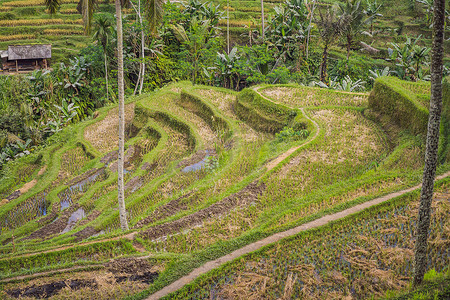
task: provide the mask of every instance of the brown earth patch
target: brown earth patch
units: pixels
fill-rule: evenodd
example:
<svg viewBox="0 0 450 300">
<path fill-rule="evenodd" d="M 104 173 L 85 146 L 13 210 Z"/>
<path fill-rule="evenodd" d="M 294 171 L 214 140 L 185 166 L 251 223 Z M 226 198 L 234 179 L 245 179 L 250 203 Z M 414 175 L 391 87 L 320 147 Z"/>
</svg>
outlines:
<svg viewBox="0 0 450 300">
<path fill-rule="evenodd" d="M 111 142 L 117 140 L 118 129 L 119 125 L 118 116 L 118 107 L 110 110 L 104 119 L 89 126 L 85 129 L 84 134 L 84 138 L 88 141 L 97 149 L 102 152 L 108 152 L 112 150 L 117 147 L 117 143 Z M 129 128 L 132 121 L 134 117 L 134 102 L 129 104 L 125 105 L 125 120 L 126 128 Z"/>
<path fill-rule="evenodd" d="M 36 185 L 37 181 L 38 180 L 34 179 L 25 184 L 19 189 L 15 191 L 9 195 L 4 199 L 2 199 L 2 202 L 0 203 L 0 207 L 1 206 L 11 201 L 16 199 L 22 195 L 23 194 L 27 192 Z"/>
<path fill-rule="evenodd" d="M 40 285 L 34 285 L 24 288 L 20 289 L 16 289 L 6 290 L 7 294 L 15 298 L 29 297 L 40 298 L 48 298 L 53 296 L 60 292 L 64 288 L 68 287 L 72 290 L 75 290 L 86 287 L 97 288 L 97 284 L 94 279 L 90 280 L 75 279 L 73 280 L 68 280 L 58 281 L 46 284 Z"/>
<path fill-rule="evenodd" d="M 129 168 L 133 166 L 133 162 L 138 158 L 139 158 L 141 150 L 139 146 L 130 145 L 124 156 L 124 168 Z M 117 172 L 118 165 L 118 161 L 116 159 L 109 167 L 110 171 L 113 172 Z"/>
<path fill-rule="evenodd" d="M 157 168 L 158 164 L 159 163 L 155 162 L 151 164 L 148 162 L 147 162 L 143 164 L 141 168 L 142 170 L 151 171 L 152 171 Z"/>
<path fill-rule="evenodd" d="M 100 231 L 91 226 L 88 226 L 81 230 L 71 235 L 75 237 L 75 241 L 78 242 L 82 240 L 100 232 Z M 78 226 L 83 226 L 91 222 L 97 218 L 101 213 L 101 212 L 97 210 L 93 210 L 87 217 L 79 221 Z"/>
<path fill-rule="evenodd" d="M 213 204 L 208 207 L 194 213 L 171 222 L 155 226 L 139 233 L 144 238 L 153 240 L 167 235 L 171 233 L 180 231 L 180 230 L 198 225 L 201 225 L 204 220 L 213 217 L 225 214 L 232 209 L 239 206 L 247 205 L 258 200 L 258 196 L 262 194 L 266 188 L 264 183 L 259 184 L 257 181 L 251 183 L 242 190 L 227 197 L 220 201 Z"/>
<path fill-rule="evenodd" d="M 26 236 L 23 240 L 39 239 L 44 240 L 52 238 L 53 236 L 62 232 L 66 228 L 68 220 L 72 213 L 74 213 L 81 206 L 78 204 L 73 204 L 70 208 L 63 210 L 61 216 L 53 222 L 35 231 L 27 237 Z"/>
<path fill-rule="evenodd" d="M 44 165 L 39 171 L 37 175 L 40 176 L 44 174 L 44 173 L 47 169 L 47 165 Z"/>
<path fill-rule="evenodd" d="M 118 150 L 116 150 L 108 153 L 103 157 L 101 158 L 100 162 L 105 163 L 103 164 L 107 165 L 111 162 L 118 159 Z"/>
<path fill-rule="evenodd" d="M 159 274 L 159 267 L 154 265 L 150 264 L 148 260 L 141 258 L 120 258 L 109 263 L 105 264 L 107 270 L 115 275 L 115 280 L 119 283 L 125 281 L 140 281 L 149 284 L 153 282 L 157 278 Z"/>
<path fill-rule="evenodd" d="M 184 201 L 187 199 L 194 193 L 192 192 L 189 193 L 171 201 L 168 203 L 157 208 L 151 215 L 140 221 L 133 228 L 140 228 L 152 223 L 156 221 L 175 214 L 180 211 L 187 208 L 191 201 Z"/>
<path fill-rule="evenodd" d="M 67 183 L 66 185 L 71 186 L 79 183 L 85 180 L 95 174 L 100 172 L 104 170 L 104 168 L 93 168 L 95 169 L 91 169 L 80 175 L 75 177 L 68 182 Z"/>
<path fill-rule="evenodd" d="M 159 270 L 144 272 L 139 272 L 138 274 L 124 273 L 120 273 L 114 274 L 101 265 L 97 265 L 93 270 L 85 270 L 75 267 L 68 269 L 62 269 L 63 273 L 42 273 L 40 277 L 26 277 L 27 281 L 18 281 L 7 283 L 0 292 L 0 299 L 17 299 L 16 295 L 22 299 L 33 299 L 38 298 L 82 300 L 87 299 L 121 299 L 134 294 L 144 289 L 157 278 Z M 15 295 L 11 295 L 15 291 Z"/>
<path fill-rule="evenodd" d="M 88 226 L 86 227 L 80 231 L 79 231 L 72 235 L 73 236 L 75 237 L 75 242 L 78 242 L 83 240 L 84 239 L 94 235 L 100 232 L 100 231 L 91 226 Z"/>
<path fill-rule="evenodd" d="M 142 186 L 144 182 L 143 183 L 143 179 L 139 176 L 135 176 L 127 182 L 126 183 L 124 189 L 127 194 L 128 195 L 134 192 Z"/>
<path fill-rule="evenodd" d="M 114 274 L 121 274 L 125 273 L 130 274 L 140 274 L 145 273 L 151 270 L 155 265 L 150 264 L 148 260 L 141 258 L 120 258 L 115 260 L 114 260 L 105 264 L 106 269 L 110 272 Z"/>
<path fill-rule="evenodd" d="M 21 194 L 20 190 L 17 190 L 15 191 L 6 197 L 6 198 L 4 199 L 8 201 L 6 203 L 13 200 L 18 198 Z"/>
</svg>

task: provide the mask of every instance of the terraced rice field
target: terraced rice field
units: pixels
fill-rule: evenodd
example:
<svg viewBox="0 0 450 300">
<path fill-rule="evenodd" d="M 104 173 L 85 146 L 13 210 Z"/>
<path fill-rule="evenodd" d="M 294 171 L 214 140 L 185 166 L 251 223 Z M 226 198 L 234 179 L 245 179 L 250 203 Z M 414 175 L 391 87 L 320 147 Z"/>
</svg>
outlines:
<svg viewBox="0 0 450 300">
<path fill-rule="evenodd" d="M 2 0 L 0 3 L 0 13 L 5 18 L 0 20 L 0 49 L 5 50 L 8 45 L 18 45 L 34 43 L 37 44 L 52 44 L 52 61 L 57 62 L 66 60 L 72 55 L 76 54 L 82 48 L 88 46 L 90 38 L 84 36 L 83 24 L 81 15 L 76 10 L 78 1 L 72 0 L 65 0 L 61 1 L 61 10 L 52 17 L 47 11 L 43 0 L 12 0 Z M 114 10 L 113 4 L 103 3 L 99 7 L 100 11 Z"/>
<path fill-rule="evenodd" d="M 81 299 L 85 297 L 102 299 L 121 298 L 132 295 L 141 300 L 203 264 L 271 235 L 389 193 L 410 187 L 420 182 L 422 151 L 420 145 L 412 143 L 413 137 L 391 138 L 377 120 L 366 117 L 368 94 L 333 92 L 297 86 L 263 86 L 240 93 L 182 82 L 172 84 L 156 92 L 129 99 L 126 108 L 125 195 L 130 232 L 120 231 L 117 198 L 117 107 L 102 108 L 97 118 L 67 128 L 59 134 L 59 139 L 42 151 L 21 159 L 9 167 L 11 177 L 2 179 L 0 215 L 0 298 L 14 299 L 20 296 Z M 185 298 L 190 295 L 200 298 L 224 299 L 244 297 L 269 299 L 304 296 L 312 299 L 324 294 L 357 298 L 379 295 L 379 290 L 404 288 L 411 273 L 411 253 L 415 221 L 417 192 L 362 214 L 337 222 L 325 228 L 306 232 L 245 257 L 199 279 L 170 297 Z M 448 266 L 448 219 L 448 178 L 439 184 L 434 210 L 432 242 L 435 246 L 430 256 L 430 266 L 440 271 Z M 448 163 L 437 171 L 441 174 L 449 171 Z M 373 289 L 363 288 L 373 276 Z"/>
</svg>

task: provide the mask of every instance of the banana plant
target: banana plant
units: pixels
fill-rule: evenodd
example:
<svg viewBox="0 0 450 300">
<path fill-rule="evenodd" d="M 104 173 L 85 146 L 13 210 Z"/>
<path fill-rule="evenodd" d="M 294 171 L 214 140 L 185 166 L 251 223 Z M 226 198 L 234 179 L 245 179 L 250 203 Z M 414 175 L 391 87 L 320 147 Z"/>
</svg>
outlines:
<svg viewBox="0 0 450 300">
<path fill-rule="evenodd" d="M 307 20 L 308 12 L 304 0 L 286 0 L 284 6 L 274 8 L 275 13 L 273 18 L 267 22 L 270 24 L 266 30 L 266 39 L 278 48 L 280 55 L 285 55 L 292 59 L 298 54 L 298 45 L 304 42 L 308 26 L 308 18 Z"/>
<path fill-rule="evenodd" d="M 342 91 L 352 92 L 363 91 L 365 90 L 364 86 L 365 82 L 360 79 L 353 81 L 347 74 L 340 82 L 335 79 L 330 79 L 328 83 L 328 84 L 321 81 L 313 83 L 313 86 L 318 86 L 322 88 L 339 90 Z"/>
<path fill-rule="evenodd" d="M 67 124 L 68 123 L 78 114 L 76 110 L 76 109 L 80 107 L 76 106 L 75 107 L 75 103 L 71 103 L 69 104 L 66 99 L 63 99 L 62 104 L 61 106 L 54 104 L 54 106 L 58 109 L 60 114 L 60 118 L 62 119 L 63 124 Z"/>
<path fill-rule="evenodd" d="M 48 86 L 49 81 L 51 81 L 51 76 L 49 70 L 36 70 L 31 73 L 31 75 L 27 77 L 30 81 L 31 85 L 31 89 L 28 94 L 29 98 L 29 102 L 32 108 L 33 114 L 37 116 L 41 116 L 45 114 L 45 110 L 47 105 L 45 99 L 46 101 L 47 96 L 50 92 Z"/>
<path fill-rule="evenodd" d="M 12 144 L 18 151 L 22 152 L 26 151 L 29 146 L 30 145 L 32 141 L 31 139 L 27 139 L 27 141 L 23 141 L 17 140 L 16 143 Z"/>
<path fill-rule="evenodd" d="M 384 76 L 389 76 L 391 72 L 389 67 L 385 67 L 383 70 L 377 69 L 373 70 L 369 70 L 370 75 L 369 76 L 369 80 L 370 78 L 373 82 L 374 81 L 378 78 Z"/>
<path fill-rule="evenodd" d="M 233 71 L 236 63 L 239 58 L 238 49 L 237 47 L 234 47 L 229 54 L 223 53 L 217 53 L 217 59 L 215 65 L 219 75 L 217 78 L 218 81 L 223 84 L 224 87 L 233 89 L 234 85 L 234 78 L 237 74 Z"/>
<path fill-rule="evenodd" d="M 188 51 L 189 57 L 193 64 L 192 79 L 193 83 L 195 84 L 197 80 L 198 66 L 201 55 L 206 44 L 208 39 L 209 33 L 210 20 L 203 20 L 195 17 L 191 20 L 190 28 L 186 31 L 182 25 L 178 24 L 172 25 L 170 26 L 176 38 Z"/>
<path fill-rule="evenodd" d="M 418 45 L 419 40 L 420 42 L 421 34 L 416 39 L 412 39 L 409 37 L 407 37 L 406 42 L 402 45 L 391 43 L 394 49 L 388 48 L 388 52 L 391 60 L 393 61 L 397 69 L 392 72 L 402 79 L 409 79 L 416 82 L 418 78 L 419 79 L 424 78 L 424 74 L 421 66 L 427 65 L 429 58 L 430 48 L 426 47 L 422 47 Z"/>
</svg>

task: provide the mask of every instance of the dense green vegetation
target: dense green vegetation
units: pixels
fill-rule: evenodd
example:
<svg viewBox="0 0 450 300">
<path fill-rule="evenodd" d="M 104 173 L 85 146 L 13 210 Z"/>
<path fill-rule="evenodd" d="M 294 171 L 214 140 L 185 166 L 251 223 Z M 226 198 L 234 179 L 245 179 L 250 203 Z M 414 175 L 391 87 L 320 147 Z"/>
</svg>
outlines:
<svg viewBox="0 0 450 300">
<path fill-rule="evenodd" d="M 128 95 L 156 89 L 174 80 L 188 79 L 194 82 L 240 90 L 254 83 L 293 83 L 347 91 L 363 91 L 371 88 L 376 77 L 392 75 L 408 81 L 429 80 L 429 36 L 418 32 L 412 37 L 404 36 L 399 28 L 394 39 L 383 34 L 384 17 L 392 21 L 392 10 L 383 2 L 356 2 L 352 4 L 294 1 L 275 4 L 268 2 L 268 22 L 263 36 L 257 21 L 250 28 L 251 42 L 233 38 L 230 53 L 226 51 L 225 31 L 220 26 L 226 20 L 222 5 L 192 1 L 179 4 L 166 4 L 163 22 L 158 28 L 157 34 L 152 33 L 144 21 L 145 58 L 142 59 L 140 27 L 136 19 L 136 9 L 125 9 L 124 25 L 126 86 Z M 67 124 L 91 116 L 95 109 L 115 101 L 116 80 L 115 43 L 116 34 L 113 24 L 113 6 L 107 3 L 99 5 L 92 28 L 93 44 L 83 37 L 86 47 L 74 47 L 79 53 L 72 59 L 65 51 L 75 55 L 68 45 L 75 45 L 73 31 L 77 25 L 82 33 L 82 21 L 74 9 L 75 3 L 63 2 L 57 15 L 49 15 L 42 2 L 18 1 L 2 1 L 1 22 L 5 22 L 4 35 L 12 37 L 6 43 L 29 43 L 31 31 L 50 26 L 45 32 L 61 33 L 65 30 L 71 32 L 65 37 L 57 37 L 59 41 L 41 40 L 54 44 L 53 72 L 36 72 L 22 78 L 2 76 L 0 111 L 3 116 L 0 128 L 0 166 L 6 161 L 30 152 L 40 145 L 52 134 Z M 432 14 L 426 4 L 416 2 L 410 7 L 399 0 L 396 5 L 406 8 L 401 17 L 417 24 L 429 24 Z M 241 5 L 230 3 L 242 9 L 242 15 L 234 14 L 239 22 L 249 17 L 252 10 L 245 9 L 251 2 L 244 1 Z M 257 115 L 242 101 L 238 101 L 237 110 L 244 114 Z M 284 127 L 286 122 L 271 121 L 267 119 L 265 124 L 277 131 Z M 361 52 L 362 41 L 382 49 L 378 51 Z M 144 60 L 146 69 L 143 84 L 139 88 L 140 65 Z M 338 27 L 337 32 L 328 32 L 323 28 Z M 26 35 L 24 41 L 20 41 L 18 33 Z M 424 95 L 418 95 L 418 102 L 423 100 Z M 67 46 L 59 45 L 65 38 Z M 382 40 L 386 48 L 379 47 Z M 425 122 L 426 114 L 420 116 Z M 334 21 L 338 26 L 330 26 Z"/>
<path fill-rule="evenodd" d="M 126 200 L 129 222 L 133 232 L 132 245 L 144 253 L 128 248 L 112 253 L 112 257 L 149 254 L 161 264 L 160 274 L 153 284 L 142 286 L 134 291 L 146 290 L 138 298 L 158 289 L 203 263 L 266 236 L 420 182 L 423 140 L 410 134 L 406 128 L 384 127 L 388 135 L 382 131 L 383 120 L 367 109 L 369 94 L 349 93 L 293 85 L 263 86 L 238 93 L 225 89 L 189 84 L 184 82 L 171 85 L 154 93 L 131 98 L 127 105 Z M 1 183 L 2 197 L 6 198 L 33 178 L 39 183 L 3 204 L 0 217 L 2 223 L 1 248 L 5 277 L 70 266 L 98 266 L 105 258 L 102 244 L 108 238 L 120 235 L 116 196 L 116 165 L 113 151 L 117 109 L 113 107 L 100 108 L 97 118 L 66 127 L 49 139 L 49 146 L 6 164 Z M 253 126 L 259 121 L 242 118 L 232 107 L 242 100 L 269 120 L 281 120 L 285 128 L 275 135 L 268 133 L 262 126 Z M 82 207 L 86 215 L 66 231 L 68 219 Z M 84 248 L 84 241 L 90 241 L 94 246 L 85 251 L 90 257 L 98 253 L 96 261 L 72 253 Z M 40 262 L 51 261 L 52 254 L 62 257 L 48 265 L 32 263 L 30 259 L 20 258 L 28 252 Z M 80 245 L 63 255 L 58 247 L 74 243 Z M 439 167 L 439 173 L 448 170 L 448 161 Z M 280 160 L 270 161 L 282 153 L 290 153 Z M 311 95 L 316 101 L 306 102 L 303 95 Z M 3 285 L 3 291 L 10 290 L 14 284 Z M 24 263 L 29 269 L 15 267 Z M 15 264 L 6 264 L 14 257 Z"/>
<path fill-rule="evenodd" d="M 142 29 L 134 8 L 124 8 L 124 36 L 126 105 L 125 200 L 130 231 L 121 231 L 117 201 L 117 134 L 118 130 L 116 36 L 112 3 L 101 3 L 95 16 L 90 37 L 83 36 L 83 25 L 74 2 L 64 1 L 58 13 L 50 17 L 42 1 L 0 1 L 0 49 L 10 43 L 53 42 L 54 56 L 52 70 L 0 76 L 0 298 L 11 299 L 44 289 L 51 299 L 121 298 L 143 299 L 209 261 L 272 235 L 420 183 L 423 170 L 424 142 L 430 98 L 430 22 L 433 16 L 426 1 L 310 1 L 295 0 L 264 2 L 267 21 L 263 35 L 260 22 L 260 1 L 229 1 L 231 34 L 230 52 L 226 40 L 225 1 L 166 3 L 163 21 L 154 33 L 146 20 Z M 412 272 L 412 258 L 419 191 L 414 191 L 319 228 L 308 230 L 240 258 L 206 274 L 167 298 L 339 298 L 363 298 L 391 296 L 408 287 Z M 437 181 L 430 242 L 429 269 L 445 284 L 449 263 L 449 177 Z M 440 135 L 438 176 L 450 171 L 450 85 L 448 76 L 444 81 L 444 104 Z M 142 62 L 146 61 L 143 85 L 139 85 Z M 141 28 L 144 32 L 145 59 L 142 58 Z M 449 45 L 446 40 L 445 60 L 448 65 Z"/>
</svg>

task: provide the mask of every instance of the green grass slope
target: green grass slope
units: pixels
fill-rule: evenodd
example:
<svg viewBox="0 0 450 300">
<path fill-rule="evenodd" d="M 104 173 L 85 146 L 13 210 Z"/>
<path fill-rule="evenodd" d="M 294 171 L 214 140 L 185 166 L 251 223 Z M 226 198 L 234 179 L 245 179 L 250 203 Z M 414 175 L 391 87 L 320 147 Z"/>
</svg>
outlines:
<svg viewBox="0 0 450 300">
<path fill-rule="evenodd" d="M 140 299 L 170 283 L 204 263 L 265 237 L 386 194 L 420 183 L 422 170 L 423 142 L 399 127 L 390 126 L 367 114 L 369 94 L 330 91 L 293 85 L 262 86 L 239 93 L 224 89 L 180 83 L 172 84 L 156 92 L 130 98 L 126 105 L 125 195 L 130 231 L 124 234 L 120 229 L 117 200 L 117 152 L 118 108 L 114 106 L 102 108 L 97 117 L 66 128 L 51 138 L 48 146 L 6 165 L 0 180 L 0 227 L 0 296 L 7 299 L 26 294 L 34 284 L 42 290 L 52 289 L 50 298 L 122 298 L 127 296 Z M 374 250 L 388 239 L 399 238 L 390 226 L 376 232 L 372 238 Z M 240 101 L 255 112 L 255 118 L 249 118 L 237 109 Z M 284 127 L 269 131 L 263 126 L 266 120 L 278 120 Z M 436 267 L 440 271 L 443 251 L 435 250 Z M 290 272 L 282 272 L 274 282 L 285 283 Z M 355 230 L 364 235 L 369 228 L 362 222 Z M 438 169 L 439 175 L 450 169 L 446 160 Z M 267 288 L 270 297 L 279 297 L 279 291 Z M 198 295 L 207 297 L 208 288 L 202 287 Z M 342 239 L 336 239 L 336 249 L 345 246 Z M 358 268 L 351 280 L 364 275 Z M 322 241 L 314 242 L 315 235 L 308 233 L 313 244 L 321 245 Z M 383 214 L 370 211 L 369 216 L 380 218 Z M 399 208 L 394 221 L 407 210 Z M 74 288 L 64 290 L 65 283 Z M 341 286 L 349 286 L 349 278 Z M 304 272 L 313 272 L 308 265 Z M 20 280 L 16 276 L 30 276 Z M 405 228 L 414 228 L 408 222 Z M 365 295 L 371 291 L 360 291 Z"/>
</svg>

